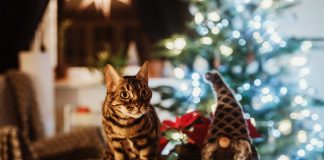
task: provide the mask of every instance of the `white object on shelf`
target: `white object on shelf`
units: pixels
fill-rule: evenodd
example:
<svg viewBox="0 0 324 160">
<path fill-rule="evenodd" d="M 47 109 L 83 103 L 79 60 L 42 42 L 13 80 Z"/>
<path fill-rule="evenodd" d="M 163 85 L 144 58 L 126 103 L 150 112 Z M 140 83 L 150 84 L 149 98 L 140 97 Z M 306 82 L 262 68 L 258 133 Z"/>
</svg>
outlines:
<svg viewBox="0 0 324 160">
<path fill-rule="evenodd" d="M 95 126 L 99 127 L 101 126 L 101 122 L 102 116 L 101 111 L 97 110 L 92 110 L 89 108 L 88 107 L 89 111 L 87 112 L 78 112 L 77 107 L 75 107 L 71 105 L 65 105 L 64 108 L 64 132 L 69 132 L 75 128 L 86 127 L 91 126 Z"/>
</svg>

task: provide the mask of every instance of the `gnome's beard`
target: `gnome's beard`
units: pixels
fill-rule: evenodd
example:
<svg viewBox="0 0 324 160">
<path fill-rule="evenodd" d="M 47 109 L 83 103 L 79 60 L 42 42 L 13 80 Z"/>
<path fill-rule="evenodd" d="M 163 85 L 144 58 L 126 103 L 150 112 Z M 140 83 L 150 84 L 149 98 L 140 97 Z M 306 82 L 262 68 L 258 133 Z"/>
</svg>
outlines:
<svg viewBox="0 0 324 160">
<path fill-rule="evenodd" d="M 248 160 L 252 159 L 250 158 L 252 154 L 251 145 L 248 141 L 244 140 L 236 140 L 238 141 L 234 141 L 231 145 L 231 148 L 235 149 L 234 150 L 234 160 Z"/>
<path fill-rule="evenodd" d="M 252 155 L 251 144 L 246 140 L 233 140 L 228 148 L 221 148 L 216 141 L 216 143 L 210 144 L 209 145 L 204 147 L 209 148 L 208 150 L 203 150 L 205 157 L 201 158 L 204 160 L 211 160 L 209 159 L 216 160 L 251 160 Z M 205 154 L 207 153 L 213 153 L 211 154 Z M 214 148 L 211 150 L 209 149 Z"/>
</svg>

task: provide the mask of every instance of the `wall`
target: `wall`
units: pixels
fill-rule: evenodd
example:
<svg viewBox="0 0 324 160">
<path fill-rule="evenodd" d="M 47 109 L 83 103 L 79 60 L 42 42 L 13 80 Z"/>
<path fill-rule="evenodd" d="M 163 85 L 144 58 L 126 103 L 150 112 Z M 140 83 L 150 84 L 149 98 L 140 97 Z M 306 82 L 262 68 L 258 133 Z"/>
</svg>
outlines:
<svg viewBox="0 0 324 160">
<path fill-rule="evenodd" d="M 292 13 L 295 14 L 297 19 L 293 22 L 287 20 L 283 20 L 280 27 L 286 34 L 294 35 L 304 37 L 313 37 L 311 36 L 320 37 L 324 37 L 324 7 L 323 9 L 324 4 L 324 0 L 301 0 L 301 4 L 289 10 L 288 14 Z M 324 85 L 323 81 L 324 77 L 324 68 L 323 64 L 324 60 L 324 43 L 322 43 L 323 49 L 314 50 L 310 51 L 309 55 L 308 64 L 310 68 L 310 73 L 307 77 L 307 80 L 310 87 L 314 87 L 318 92 L 318 96 L 324 99 Z"/>
</svg>

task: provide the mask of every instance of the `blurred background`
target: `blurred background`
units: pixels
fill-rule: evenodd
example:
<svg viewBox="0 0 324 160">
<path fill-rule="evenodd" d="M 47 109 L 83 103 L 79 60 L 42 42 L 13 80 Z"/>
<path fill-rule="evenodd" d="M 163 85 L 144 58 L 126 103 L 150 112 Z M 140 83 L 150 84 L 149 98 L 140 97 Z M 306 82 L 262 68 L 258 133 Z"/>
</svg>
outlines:
<svg viewBox="0 0 324 160">
<path fill-rule="evenodd" d="M 157 109 L 161 120 L 173 120 L 178 116 L 197 110 L 207 117 L 216 109 L 217 104 L 210 86 L 204 79 L 204 73 L 214 69 L 219 70 L 228 84 L 236 93 L 236 98 L 242 105 L 244 116 L 256 129 L 257 136 L 252 136 L 254 145 L 258 148 L 261 159 L 270 160 L 324 160 L 324 134 L 323 127 L 324 86 L 323 82 L 324 38 L 324 13 L 323 9 L 324 1 L 320 0 L 161 0 L 36 0 L 24 1 L 12 0 L 0 2 L 0 130 L 0 136 L 7 137 L 8 141 L 0 144 L 9 147 L 16 152 L 0 153 L 0 159 L 30 158 L 39 159 L 71 159 L 94 158 L 102 156 L 105 147 L 101 131 L 101 109 L 106 92 L 103 80 L 103 69 L 106 64 L 111 64 L 123 75 L 135 75 L 145 60 L 150 60 L 150 85 L 154 94 L 151 102 Z M 165 133 L 168 143 L 161 153 L 168 156 L 176 152 L 172 149 L 184 139 L 177 138 L 177 132 Z M 18 148 L 8 144 L 12 138 L 19 142 Z M 80 151 L 85 155 L 78 155 Z"/>
</svg>

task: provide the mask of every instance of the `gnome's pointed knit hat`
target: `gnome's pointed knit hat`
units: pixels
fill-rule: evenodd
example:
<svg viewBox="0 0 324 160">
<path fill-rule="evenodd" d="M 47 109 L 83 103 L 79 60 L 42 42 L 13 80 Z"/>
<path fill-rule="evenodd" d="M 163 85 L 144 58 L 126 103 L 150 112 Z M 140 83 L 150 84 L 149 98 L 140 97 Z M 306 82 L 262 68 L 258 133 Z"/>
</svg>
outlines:
<svg viewBox="0 0 324 160">
<path fill-rule="evenodd" d="M 210 128 L 209 134 L 213 135 L 217 137 L 224 136 L 228 137 L 228 138 L 237 140 L 240 139 L 244 139 L 250 141 L 250 139 L 247 127 L 240 104 L 234 97 L 233 92 L 224 81 L 219 72 L 215 71 L 210 72 L 206 73 L 206 79 L 210 81 L 217 96 L 218 97 L 217 106 L 214 116 L 213 123 L 212 122 L 213 127 Z"/>
</svg>

